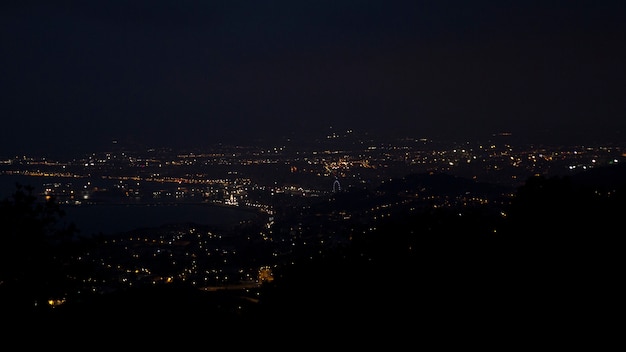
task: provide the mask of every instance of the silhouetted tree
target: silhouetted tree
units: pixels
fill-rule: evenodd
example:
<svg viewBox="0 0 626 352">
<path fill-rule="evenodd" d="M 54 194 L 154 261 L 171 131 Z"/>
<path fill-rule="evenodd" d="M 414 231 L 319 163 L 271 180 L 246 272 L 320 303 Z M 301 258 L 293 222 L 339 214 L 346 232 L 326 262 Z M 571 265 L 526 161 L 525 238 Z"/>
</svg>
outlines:
<svg viewBox="0 0 626 352">
<path fill-rule="evenodd" d="M 53 197 L 40 201 L 33 193 L 34 187 L 16 184 L 16 191 L 0 203 L 0 294 L 3 299 L 0 303 L 3 311 L 35 311 L 45 309 L 47 300 L 61 294 L 67 280 L 64 269 L 69 255 L 66 245 L 72 241 L 77 230 L 72 224 L 63 227 L 59 221 L 65 214 Z"/>
</svg>

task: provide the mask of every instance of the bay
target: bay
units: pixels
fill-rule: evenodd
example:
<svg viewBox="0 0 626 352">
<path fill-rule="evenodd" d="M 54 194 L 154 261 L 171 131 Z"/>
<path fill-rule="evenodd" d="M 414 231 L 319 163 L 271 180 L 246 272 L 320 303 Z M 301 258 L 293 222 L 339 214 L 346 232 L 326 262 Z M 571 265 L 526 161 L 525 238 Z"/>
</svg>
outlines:
<svg viewBox="0 0 626 352">
<path fill-rule="evenodd" d="M 151 228 L 171 224 L 194 223 L 200 225 L 220 226 L 227 225 L 254 218 L 257 214 L 255 210 L 244 208 L 225 206 L 204 202 L 187 203 L 182 202 L 178 203 L 112 203 L 94 204 L 84 203 L 80 205 L 61 204 L 61 209 L 65 212 L 65 216 L 61 218 L 61 224 L 66 224 L 74 223 L 78 229 L 81 236 L 90 236 L 95 234 L 110 235 L 142 228 Z M 73 180 L 26 176 L 20 175 L 0 175 L 0 198 L 4 199 L 11 196 L 16 190 L 15 183 L 34 187 L 34 194 L 40 197 L 44 184 L 54 182 L 65 183 Z M 85 183 L 87 179 L 79 181 Z"/>
</svg>

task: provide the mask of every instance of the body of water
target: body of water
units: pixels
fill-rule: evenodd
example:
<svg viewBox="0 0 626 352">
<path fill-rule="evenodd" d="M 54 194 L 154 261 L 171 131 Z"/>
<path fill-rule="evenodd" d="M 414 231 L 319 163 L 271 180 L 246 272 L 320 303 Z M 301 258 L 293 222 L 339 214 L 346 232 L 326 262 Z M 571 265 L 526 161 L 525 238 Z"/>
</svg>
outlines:
<svg viewBox="0 0 626 352">
<path fill-rule="evenodd" d="M 149 228 L 178 223 L 195 223 L 201 225 L 214 225 L 218 226 L 232 224 L 255 217 L 256 213 L 252 210 L 233 207 L 228 207 L 207 203 L 172 203 L 154 204 L 134 203 L 132 204 L 86 204 L 78 205 L 60 204 L 66 215 L 61 220 L 67 224 L 73 222 L 80 231 L 79 235 L 86 236 L 97 234 L 114 234 L 141 228 Z M 49 178 L 0 175 L 0 198 L 4 199 L 11 196 L 16 190 L 15 183 L 33 186 L 35 195 L 40 196 L 43 183 L 56 182 Z M 61 183 L 68 180 L 57 180 Z"/>
</svg>

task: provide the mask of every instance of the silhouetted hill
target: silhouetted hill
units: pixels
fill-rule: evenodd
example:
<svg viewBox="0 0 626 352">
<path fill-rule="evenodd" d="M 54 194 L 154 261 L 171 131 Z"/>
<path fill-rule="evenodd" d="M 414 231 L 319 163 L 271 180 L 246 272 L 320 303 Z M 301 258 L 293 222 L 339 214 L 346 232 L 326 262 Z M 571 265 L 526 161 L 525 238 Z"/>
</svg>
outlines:
<svg viewBox="0 0 626 352">
<path fill-rule="evenodd" d="M 349 246 L 336 248 L 316 257 L 293 257 L 290 265 L 276 268 L 274 281 L 262 287 L 257 302 L 244 299 L 235 291 L 205 292 L 186 286 L 142 287 L 73 302 L 46 316 L 52 322 L 68 319 L 101 326 L 103 322 L 118 321 L 122 326 L 179 327 L 210 328 L 212 338 L 229 329 L 247 333 L 257 328 L 269 333 L 306 332 L 312 337 L 323 332 L 349 334 L 350 329 L 370 333 L 387 329 L 409 329 L 404 338 L 416 332 L 455 335 L 468 331 L 507 335 L 529 330 L 552 331 L 556 326 L 575 331 L 592 323 L 597 325 L 603 314 L 613 312 L 621 298 L 619 284 L 623 227 L 619 221 L 626 209 L 623 183 L 624 167 L 615 168 L 603 168 L 570 177 L 531 177 L 518 189 L 509 207 L 501 213 L 486 212 L 482 207 L 470 207 L 462 211 L 445 207 L 417 209 L 413 212 L 399 213 L 389 221 L 380 222 L 367 231 L 351 233 Z M 378 192 L 358 191 L 338 194 L 326 203 L 339 202 L 334 207 L 366 207 L 381 201 L 378 197 L 410 192 L 428 192 L 434 194 L 462 195 L 468 192 L 479 194 L 503 191 L 500 187 L 480 184 L 443 174 L 420 174 L 385 183 Z"/>
<path fill-rule="evenodd" d="M 570 177 L 575 184 L 582 186 L 599 188 L 604 190 L 608 190 L 626 187 L 626 163 L 615 163 L 615 164 L 589 169 L 575 174 Z"/>
<path fill-rule="evenodd" d="M 119 331 L 132 331 L 138 329 L 155 333 L 190 333 L 202 330 L 204 338 L 218 338 L 219 334 L 234 328 L 246 328 L 247 321 L 241 312 L 246 310 L 249 315 L 255 304 L 235 292 L 223 291 L 205 291 L 183 284 L 171 284 L 131 288 L 110 293 L 90 296 L 86 295 L 82 300 L 69 302 L 47 313 L 34 316 L 32 320 L 40 322 L 67 323 L 63 329 L 71 328 L 84 333 Z"/>
<path fill-rule="evenodd" d="M 465 178 L 442 173 L 419 173 L 417 174 L 410 174 L 402 178 L 389 181 L 384 183 L 379 187 L 379 191 L 393 193 L 407 192 L 422 193 L 430 195 L 447 196 L 461 196 L 465 195 L 482 196 L 487 196 L 491 198 L 498 196 L 508 190 L 505 186 L 478 182 Z"/>
</svg>

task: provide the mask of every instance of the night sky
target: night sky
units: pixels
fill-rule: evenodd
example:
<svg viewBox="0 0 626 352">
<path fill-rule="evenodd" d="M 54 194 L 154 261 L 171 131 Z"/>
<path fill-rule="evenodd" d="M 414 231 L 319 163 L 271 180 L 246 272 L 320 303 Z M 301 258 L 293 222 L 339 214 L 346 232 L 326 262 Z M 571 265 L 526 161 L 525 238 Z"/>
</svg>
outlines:
<svg viewBox="0 0 626 352">
<path fill-rule="evenodd" d="M 551 142 L 588 143 L 595 141 L 623 142 L 626 134 L 626 1 L 466 1 L 320 0 L 310 1 L 110 0 L 104 1 L 4 1 L 0 6 L 0 114 L 2 118 L 0 156 L 10 156 L 17 153 L 62 154 L 107 150 L 113 141 L 152 147 L 199 148 L 219 143 L 240 143 L 314 137 L 345 130 L 379 135 L 471 140 L 508 131 L 523 139 Z"/>
</svg>

